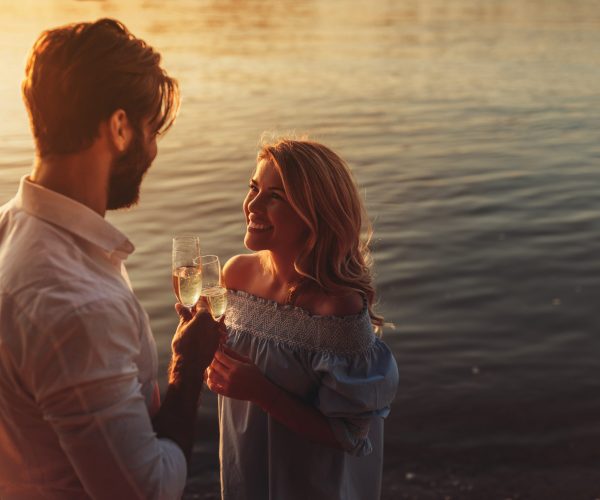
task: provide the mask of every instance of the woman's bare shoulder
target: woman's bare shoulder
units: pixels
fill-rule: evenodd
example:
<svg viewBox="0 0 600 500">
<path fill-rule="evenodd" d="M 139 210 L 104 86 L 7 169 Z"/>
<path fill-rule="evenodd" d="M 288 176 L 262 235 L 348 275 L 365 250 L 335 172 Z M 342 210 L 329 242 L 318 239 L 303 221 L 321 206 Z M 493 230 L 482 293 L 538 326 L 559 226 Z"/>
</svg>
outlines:
<svg viewBox="0 0 600 500">
<path fill-rule="evenodd" d="M 364 307 L 364 303 L 362 295 L 354 291 L 347 294 L 341 295 L 333 295 L 323 292 L 319 292 L 311 295 L 308 299 L 306 304 L 301 306 L 307 309 L 313 314 L 323 316 L 340 316 L 338 317 L 353 315 L 360 313 Z"/>
<path fill-rule="evenodd" d="M 251 254 L 242 254 L 234 256 L 227 261 L 222 271 L 224 284 L 228 289 L 245 290 L 248 283 L 252 277 L 256 275 L 260 268 L 261 264 L 259 255 L 255 253 Z"/>
</svg>

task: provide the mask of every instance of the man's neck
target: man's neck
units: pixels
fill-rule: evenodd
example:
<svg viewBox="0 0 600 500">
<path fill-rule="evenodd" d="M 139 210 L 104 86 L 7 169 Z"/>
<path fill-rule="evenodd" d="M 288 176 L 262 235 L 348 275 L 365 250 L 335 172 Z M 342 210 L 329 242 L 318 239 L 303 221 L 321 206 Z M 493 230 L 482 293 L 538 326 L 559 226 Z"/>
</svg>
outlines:
<svg viewBox="0 0 600 500">
<path fill-rule="evenodd" d="M 33 182 L 70 198 L 92 209 L 103 217 L 105 216 L 107 201 L 107 189 L 110 170 L 110 157 L 102 154 L 98 149 L 93 146 L 88 149 L 74 154 L 60 155 L 36 159 L 30 179 Z"/>
</svg>

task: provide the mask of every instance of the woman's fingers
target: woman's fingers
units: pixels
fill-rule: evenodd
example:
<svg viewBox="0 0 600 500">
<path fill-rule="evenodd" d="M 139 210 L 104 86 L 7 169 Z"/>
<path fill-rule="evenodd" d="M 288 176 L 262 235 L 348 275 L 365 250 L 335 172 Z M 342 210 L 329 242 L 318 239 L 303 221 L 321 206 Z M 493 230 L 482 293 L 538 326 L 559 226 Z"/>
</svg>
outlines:
<svg viewBox="0 0 600 500">
<path fill-rule="evenodd" d="M 217 354 L 222 352 L 220 351 L 216 351 L 211 366 L 215 369 L 220 371 L 225 372 L 229 370 L 230 366 L 226 361 L 224 362 L 223 358 L 219 356 L 218 358 Z"/>
<path fill-rule="evenodd" d="M 224 376 L 215 370 L 210 370 L 209 374 L 206 382 L 209 389 L 214 392 L 224 396 L 230 396 L 230 386 L 229 381 L 226 376 Z"/>
<path fill-rule="evenodd" d="M 210 390 L 215 393 L 223 395 L 224 389 L 213 380 L 214 379 L 209 378 L 206 382 L 207 385 Z"/>
<path fill-rule="evenodd" d="M 222 345 L 222 349 L 217 351 L 215 354 L 215 360 L 216 360 L 223 365 L 229 368 L 234 367 L 237 363 L 238 365 L 240 361 L 228 355 L 227 352 L 231 350 L 225 345 Z"/>
<path fill-rule="evenodd" d="M 226 355 L 228 358 L 242 362 L 247 363 L 253 363 L 253 361 L 248 357 L 242 355 L 232 349 L 226 345 L 223 345 L 223 348 L 222 353 Z"/>
<path fill-rule="evenodd" d="M 213 383 L 215 383 L 219 385 L 224 385 L 226 382 L 226 378 L 220 373 L 216 370 L 210 370 L 207 380 Z"/>
</svg>

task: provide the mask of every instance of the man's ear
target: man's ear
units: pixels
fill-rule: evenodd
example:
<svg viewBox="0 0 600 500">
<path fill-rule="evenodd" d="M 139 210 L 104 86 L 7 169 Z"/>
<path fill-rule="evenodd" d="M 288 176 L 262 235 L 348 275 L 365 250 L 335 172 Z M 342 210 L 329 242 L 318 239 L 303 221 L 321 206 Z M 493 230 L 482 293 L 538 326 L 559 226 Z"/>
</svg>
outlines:
<svg viewBox="0 0 600 500">
<path fill-rule="evenodd" d="M 109 140 L 118 152 L 122 153 L 126 151 L 133 137 L 133 130 L 132 128 L 126 112 L 122 109 L 118 109 L 108 118 L 108 136 Z"/>
</svg>

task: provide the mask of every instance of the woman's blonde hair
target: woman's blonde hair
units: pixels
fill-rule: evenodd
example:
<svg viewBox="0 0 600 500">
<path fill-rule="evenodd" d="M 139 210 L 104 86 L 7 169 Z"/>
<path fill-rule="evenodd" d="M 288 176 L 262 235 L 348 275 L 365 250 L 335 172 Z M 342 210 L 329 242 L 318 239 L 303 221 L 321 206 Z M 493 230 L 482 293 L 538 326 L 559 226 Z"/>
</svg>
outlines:
<svg viewBox="0 0 600 500">
<path fill-rule="evenodd" d="M 340 294 L 356 291 L 366 297 L 370 318 L 377 332 L 383 325 L 383 317 L 374 312 L 375 292 L 371 271 L 371 261 L 369 245 L 372 234 L 372 229 L 357 187 L 349 167 L 334 151 L 314 141 L 283 138 L 271 143 L 263 143 L 258 155 L 258 161 L 264 160 L 272 164 L 280 173 L 285 191 L 289 202 L 309 228 L 309 235 L 295 263 L 296 272 L 317 284 L 327 293 Z"/>
</svg>

